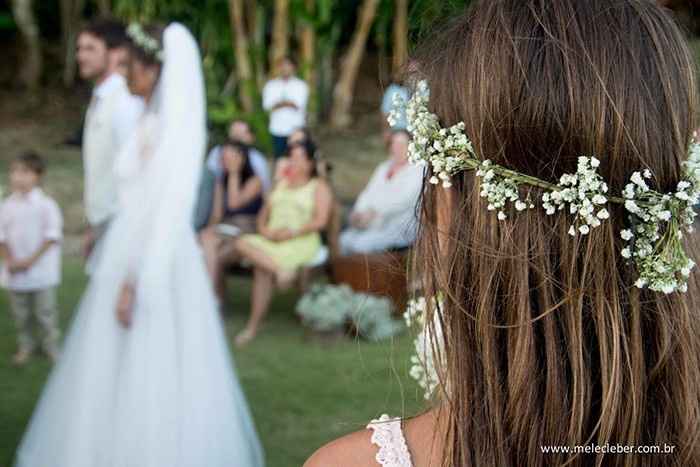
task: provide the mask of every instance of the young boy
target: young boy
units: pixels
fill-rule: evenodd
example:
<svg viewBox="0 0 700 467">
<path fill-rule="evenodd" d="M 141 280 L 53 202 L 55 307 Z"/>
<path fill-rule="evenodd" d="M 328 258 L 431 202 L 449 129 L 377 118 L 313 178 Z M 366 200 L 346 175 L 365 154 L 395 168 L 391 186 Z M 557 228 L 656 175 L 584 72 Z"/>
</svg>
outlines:
<svg viewBox="0 0 700 467">
<path fill-rule="evenodd" d="M 62 217 L 57 203 L 43 192 L 39 186 L 45 167 L 42 158 L 33 152 L 19 155 L 10 165 L 10 195 L 0 206 L 0 254 L 3 260 L 0 282 L 9 292 L 11 308 L 17 327 L 18 337 L 18 350 L 12 361 L 19 367 L 27 362 L 36 346 L 31 324 L 34 316 L 42 332 L 41 344 L 46 355 L 53 361 L 57 358 L 59 333 L 56 300 L 56 288 L 60 282 L 61 260 L 60 243 L 62 239 Z"/>
</svg>

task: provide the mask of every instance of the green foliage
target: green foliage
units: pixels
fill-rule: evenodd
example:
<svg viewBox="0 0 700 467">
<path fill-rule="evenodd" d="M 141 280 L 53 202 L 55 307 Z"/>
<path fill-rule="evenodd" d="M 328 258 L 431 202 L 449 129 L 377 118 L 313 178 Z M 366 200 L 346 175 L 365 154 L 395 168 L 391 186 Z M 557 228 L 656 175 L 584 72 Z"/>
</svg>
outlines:
<svg viewBox="0 0 700 467">
<path fill-rule="evenodd" d="M 13 16 L 8 12 L 0 12 L 0 31 L 16 30 L 16 25 L 14 21 Z"/>
<path fill-rule="evenodd" d="M 198 39 L 202 51 L 204 74 L 206 83 L 209 119 L 214 135 L 221 137 L 226 134 L 226 127 L 231 120 L 241 118 L 250 122 L 259 137 L 259 144 L 265 149 L 269 149 L 271 143 L 267 130 L 267 117 L 259 106 L 260 98 L 256 83 L 237 83 L 246 88 L 245 92 L 252 96 L 258 107 L 252 114 L 244 114 L 238 103 L 236 89 L 231 80 L 234 58 L 227 0 L 203 0 L 199 3 L 188 0 L 116 0 L 114 8 L 115 14 L 127 21 L 154 22 L 164 23 L 178 21 L 186 25 Z M 251 57 L 264 60 L 264 51 L 252 50 Z"/>
<path fill-rule="evenodd" d="M 190 28 L 198 39 L 203 53 L 211 127 L 221 133 L 229 119 L 244 117 L 254 125 L 263 145 L 267 147 L 266 115 L 261 108 L 260 95 L 262 86 L 268 74 L 268 46 L 274 14 L 274 0 L 256 0 L 253 13 L 247 1 L 244 13 L 249 35 L 249 52 L 254 79 L 247 83 L 234 80 L 235 61 L 228 0 L 113 0 L 113 13 L 126 21 L 154 22 L 165 23 L 178 20 Z M 315 32 L 316 62 L 312 65 L 316 75 L 316 88 L 312 90 L 309 108 L 312 122 L 327 116 L 332 105 L 337 63 L 344 45 L 349 41 L 356 26 L 357 12 L 362 0 L 314 0 L 310 9 L 307 0 L 290 0 L 290 43 L 293 55 L 298 47 L 295 32 L 302 26 L 310 26 Z M 425 36 L 434 23 L 461 10 L 471 0 L 412 0 L 409 4 L 409 32 L 414 42 Z M 372 34 L 382 58 L 380 76 L 386 77 L 389 66 L 387 58 L 390 54 L 394 13 L 394 0 L 381 0 Z M 36 11 L 44 38 L 57 38 L 60 34 L 60 13 L 56 2 L 37 2 Z M 243 115 L 238 99 L 242 95 L 250 96 L 256 107 L 251 115 Z M 10 12 L 0 12 L 0 31 L 15 28 Z M 312 64 L 300 63 L 300 73 L 306 77 L 311 70 Z M 95 2 L 87 2 L 84 14 L 95 11 Z"/>
<path fill-rule="evenodd" d="M 412 42 L 415 43 L 425 39 L 433 30 L 437 26 L 439 26 L 446 21 L 462 12 L 468 6 L 472 3 L 472 0 L 443 0 L 439 1 L 429 0 L 412 0 L 409 4 L 409 36 Z"/>
</svg>

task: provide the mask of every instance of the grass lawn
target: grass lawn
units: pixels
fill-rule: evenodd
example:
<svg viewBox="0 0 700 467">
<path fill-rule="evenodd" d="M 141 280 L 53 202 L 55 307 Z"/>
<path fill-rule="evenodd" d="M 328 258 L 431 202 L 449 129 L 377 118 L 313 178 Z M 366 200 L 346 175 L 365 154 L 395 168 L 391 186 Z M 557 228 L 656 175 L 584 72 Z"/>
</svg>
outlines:
<svg viewBox="0 0 700 467">
<path fill-rule="evenodd" d="M 422 398 L 417 386 L 407 375 L 411 343 L 410 337 L 405 335 L 395 340 L 377 344 L 351 339 L 330 343 L 308 338 L 292 313 L 297 295 L 289 293 L 276 297 L 265 327 L 258 339 L 246 349 L 234 353 L 238 373 L 249 400 L 270 467 L 299 466 L 317 447 L 338 436 L 361 428 L 371 419 L 383 413 L 412 415 L 422 408 Z M 10 466 L 17 446 L 50 369 L 45 360 L 38 358 L 25 368 L 17 369 L 10 365 L 10 358 L 15 349 L 14 330 L 8 307 L 7 297 L 4 291 L 0 296 L 0 429 L 0 467 Z M 64 328 L 68 325 L 86 282 L 79 259 L 66 258 L 63 284 L 59 296 Z M 230 341 L 243 324 L 248 308 L 249 280 L 235 278 L 229 283 L 231 314 L 225 323 Z"/>
</svg>

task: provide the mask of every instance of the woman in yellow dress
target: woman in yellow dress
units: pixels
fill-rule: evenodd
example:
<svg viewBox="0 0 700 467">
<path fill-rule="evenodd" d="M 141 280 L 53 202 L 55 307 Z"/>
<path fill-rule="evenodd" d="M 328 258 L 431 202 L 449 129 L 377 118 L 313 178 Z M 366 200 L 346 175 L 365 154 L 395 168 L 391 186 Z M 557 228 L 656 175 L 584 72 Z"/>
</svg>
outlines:
<svg viewBox="0 0 700 467">
<path fill-rule="evenodd" d="M 266 201 L 257 219 L 258 234 L 240 236 L 234 246 L 237 255 L 251 263 L 254 270 L 250 317 L 245 329 L 236 337 L 236 345 L 242 346 L 248 343 L 256 336 L 259 325 L 267 311 L 276 284 L 283 289 L 292 282 L 299 267 L 312 261 L 321 249 L 321 232 L 327 225 L 330 215 L 332 203 L 332 192 L 325 182 L 316 176 L 316 147 L 310 140 L 289 146 L 289 164 L 286 177 L 279 182 Z"/>
</svg>

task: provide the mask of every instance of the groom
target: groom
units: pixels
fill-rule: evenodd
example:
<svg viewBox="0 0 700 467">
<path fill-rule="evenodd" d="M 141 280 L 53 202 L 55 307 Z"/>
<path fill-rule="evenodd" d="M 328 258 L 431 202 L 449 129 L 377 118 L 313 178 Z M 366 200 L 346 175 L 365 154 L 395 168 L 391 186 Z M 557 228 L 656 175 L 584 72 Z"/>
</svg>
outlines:
<svg viewBox="0 0 700 467">
<path fill-rule="evenodd" d="M 84 201 L 88 226 L 84 240 L 84 253 L 87 258 L 104 235 L 117 207 L 116 176 L 113 169 L 115 160 L 121 148 L 135 128 L 143 109 L 142 100 L 130 94 L 125 78 L 128 56 L 126 45 L 128 41 L 124 24 L 110 19 L 96 19 L 83 28 L 77 39 L 77 61 L 81 78 L 94 82 L 92 97 L 86 116 L 83 138 L 83 158 L 85 174 Z"/>
</svg>

